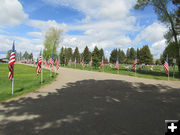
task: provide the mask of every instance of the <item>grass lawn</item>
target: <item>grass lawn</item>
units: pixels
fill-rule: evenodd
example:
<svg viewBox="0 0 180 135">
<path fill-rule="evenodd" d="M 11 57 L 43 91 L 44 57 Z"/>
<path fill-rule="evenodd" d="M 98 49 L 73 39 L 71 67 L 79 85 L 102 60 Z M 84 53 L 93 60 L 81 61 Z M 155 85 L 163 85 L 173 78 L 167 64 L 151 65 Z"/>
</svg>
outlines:
<svg viewBox="0 0 180 135">
<path fill-rule="evenodd" d="M 139 69 L 140 65 L 137 65 L 137 68 L 136 77 L 146 78 L 162 80 L 168 80 L 167 74 L 164 72 L 164 68 L 163 65 L 153 65 L 153 71 L 150 70 L 151 66 L 149 65 L 148 67 L 146 64 L 144 71 L 143 69 Z M 135 73 L 132 66 L 131 69 L 130 67 L 131 71 L 129 71 L 125 68 L 129 65 L 123 64 L 119 64 L 119 72 L 116 68 L 114 63 L 111 68 L 109 65 L 104 65 L 104 67 L 102 70 L 101 68 L 97 68 L 85 66 L 84 69 L 85 70 L 100 72 L 104 72 L 116 74 L 127 75 L 131 76 L 135 76 Z M 180 77 L 178 75 L 178 68 L 176 65 L 175 70 L 175 74 L 173 79 L 173 67 L 170 67 L 170 74 L 169 79 L 172 80 L 176 81 L 180 81 Z M 81 64 L 79 64 L 76 66 L 76 70 L 77 69 L 83 70 L 83 67 L 82 69 Z M 70 65 L 65 66 L 65 67 L 70 68 L 75 68 L 74 64 Z"/>
<path fill-rule="evenodd" d="M 33 67 L 25 65 L 19 64 L 15 64 L 14 79 L 14 93 L 15 94 L 11 95 L 11 80 L 8 79 L 8 74 L 9 70 L 8 68 L 8 64 L 0 64 L 0 101 L 1 101 L 14 97 L 21 95 L 28 92 L 33 91 L 43 86 L 43 85 L 47 84 L 53 80 L 55 80 L 55 73 L 53 73 L 53 77 L 51 79 L 50 76 L 50 71 L 48 70 L 43 69 L 43 84 L 40 83 L 41 79 L 41 75 L 37 76 L 36 71 L 36 67 Z"/>
</svg>

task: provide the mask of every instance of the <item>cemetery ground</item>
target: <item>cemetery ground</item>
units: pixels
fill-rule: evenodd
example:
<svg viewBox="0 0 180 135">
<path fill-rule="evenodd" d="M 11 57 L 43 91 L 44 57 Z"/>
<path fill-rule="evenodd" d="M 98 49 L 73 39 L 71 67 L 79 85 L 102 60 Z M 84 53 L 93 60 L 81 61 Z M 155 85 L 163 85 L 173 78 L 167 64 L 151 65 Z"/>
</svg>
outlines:
<svg viewBox="0 0 180 135">
<path fill-rule="evenodd" d="M 63 67 L 76 69 L 92 71 L 100 72 L 104 72 L 108 73 L 124 75 L 140 77 L 141 78 L 147 78 L 161 80 L 168 80 L 168 76 L 164 71 L 164 66 L 162 65 L 137 65 L 136 75 L 133 68 L 133 64 L 119 64 L 119 72 L 116 68 L 115 64 L 105 64 L 102 69 L 99 66 L 98 68 L 90 67 L 86 64 L 85 63 L 84 68 L 80 65 L 82 64 L 77 64 L 76 68 L 74 65 L 75 64 L 69 64 L 65 66 L 63 65 L 62 65 Z M 175 68 L 172 66 L 168 67 L 170 68 L 169 79 L 175 81 L 180 81 L 180 77 L 178 73 L 178 66 L 175 66 Z M 174 77 L 173 74 L 173 70 L 174 72 Z"/>
<path fill-rule="evenodd" d="M 157 135 L 164 134 L 165 126 L 164 121 L 168 119 L 180 119 L 180 85 L 179 81 L 158 80 L 141 78 L 136 77 L 88 71 L 78 70 L 67 68 L 63 68 L 61 67 L 58 75 L 55 81 L 48 85 L 37 90 L 13 99 L 6 101 L 0 103 L 0 135 L 11 135 L 9 134 L 18 135 L 50 135 L 48 134 L 57 135 L 61 134 L 64 135 L 140 135 Z"/>
<path fill-rule="evenodd" d="M 45 85 L 46 84 L 50 83 L 51 81 L 55 80 L 55 73 L 54 76 L 51 78 L 50 79 L 49 70 L 44 69 L 43 72 L 44 79 L 43 80 L 43 84 L 41 84 L 41 75 L 37 76 L 36 71 L 36 67 L 29 66 L 21 64 L 15 64 L 14 81 L 14 93 L 15 94 L 11 95 L 11 80 L 8 79 L 8 74 L 9 70 L 8 68 L 8 64 L 0 64 L 0 101 L 1 101 L 18 96 L 23 94 L 37 89 Z"/>
</svg>

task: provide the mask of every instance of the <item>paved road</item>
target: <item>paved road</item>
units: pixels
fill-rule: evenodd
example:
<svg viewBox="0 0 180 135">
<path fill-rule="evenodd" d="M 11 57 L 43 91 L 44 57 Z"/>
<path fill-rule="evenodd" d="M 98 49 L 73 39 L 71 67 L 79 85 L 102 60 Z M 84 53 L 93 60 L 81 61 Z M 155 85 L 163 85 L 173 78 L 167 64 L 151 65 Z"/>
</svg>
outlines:
<svg viewBox="0 0 180 135">
<path fill-rule="evenodd" d="M 59 75 L 56 81 L 49 85 L 36 91 L 8 101 L 0 103 L 0 135 L 80 135 L 160 135 L 164 134 L 164 120 L 169 119 L 180 119 L 180 82 L 170 82 L 146 79 L 102 73 L 69 69 L 61 68 Z"/>
</svg>

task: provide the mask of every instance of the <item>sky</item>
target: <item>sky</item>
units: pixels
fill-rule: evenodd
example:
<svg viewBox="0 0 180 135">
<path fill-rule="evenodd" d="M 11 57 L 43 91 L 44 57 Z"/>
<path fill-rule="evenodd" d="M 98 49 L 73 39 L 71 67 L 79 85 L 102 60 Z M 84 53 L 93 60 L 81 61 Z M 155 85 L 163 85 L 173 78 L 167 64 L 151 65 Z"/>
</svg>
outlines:
<svg viewBox="0 0 180 135">
<path fill-rule="evenodd" d="M 166 46 L 166 42 L 163 35 L 168 29 L 165 25 L 158 21 L 156 14 L 154 12 L 152 7 L 148 7 L 143 10 L 134 10 L 135 0 L 0 0 L 0 58 L 5 57 L 7 53 L 12 47 L 13 40 L 15 40 L 15 47 L 18 52 L 23 52 L 33 53 L 34 57 L 36 58 L 43 47 L 44 39 L 46 31 L 51 27 L 56 27 L 62 29 L 61 42 L 58 49 L 58 52 L 62 46 L 66 47 L 70 47 L 73 49 L 77 46 L 80 52 L 84 51 L 85 45 L 89 47 L 90 51 L 93 51 L 94 47 L 103 48 L 106 57 L 109 58 L 111 51 L 115 48 L 123 49 L 126 53 L 127 48 L 134 47 L 135 49 L 144 47 L 142 45 L 149 45 L 151 52 L 154 56 L 154 58 L 159 58 Z"/>
</svg>

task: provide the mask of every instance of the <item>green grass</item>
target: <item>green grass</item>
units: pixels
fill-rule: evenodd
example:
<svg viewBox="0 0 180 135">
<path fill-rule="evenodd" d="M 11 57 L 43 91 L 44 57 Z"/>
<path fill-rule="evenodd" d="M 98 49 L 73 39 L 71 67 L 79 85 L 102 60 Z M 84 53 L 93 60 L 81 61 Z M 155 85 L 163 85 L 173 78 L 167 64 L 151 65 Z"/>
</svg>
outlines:
<svg viewBox="0 0 180 135">
<path fill-rule="evenodd" d="M 40 83 L 41 79 L 41 76 L 36 74 L 36 67 L 33 67 L 25 65 L 19 64 L 15 64 L 14 77 L 14 93 L 15 94 L 11 95 L 11 80 L 8 79 L 8 74 L 9 70 L 8 68 L 8 64 L 0 64 L 0 101 L 1 101 L 18 96 L 28 92 L 33 91 L 45 85 L 46 84 L 50 83 L 51 81 L 55 80 L 56 76 L 54 72 L 53 75 L 54 76 L 50 78 L 50 71 L 48 70 L 43 69 L 43 84 Z"/>
<path fill-rule="evenodd" d="M 153 71 L 150 70 L 151 66 L 145 66 L 145 70 L 138 70 L 140 66 L 141 65 L 137 65 L 137 68 L 136 77 L 147 78 L 161 80 L 166 80 L 168 79 L 167 75 L 164 71 L 164 69 L 163 65 L 153 65 Z M 114 74 L 118 74 L 131 76 L 135 76 L 135 73 L 132 66 L 131 71 L 128 71 L 125 67 L 129 66 L 125 64 L 120 64 L 119 67 L 120 68 L 119 71 L 116 69 L 115 65 L 116 64 L 112 65 L 112 69 L 109 65 L 104 65 L 104 67 L 103 69 L 99 68 L 89 67 L 88 66 L 84 67 L 84 70 L 86 70 L 100 72 L 105 72 Z M 169 79 L 175 81 L 179 81 L 180 79 L 180 77 L 178 75 L 178 68 L 176 65 L 175 71 L 175 75 L 173 79 L 173 67 L 170 67 L 170 75 Z M 78 64 L 76 67 L 76 69 L 78 69 L 83 70 L 83 67 L 82 69 L 81 64 Z M 74 64 L 65 66 L 67 68 L 75 68 Z"/>
</svg>

